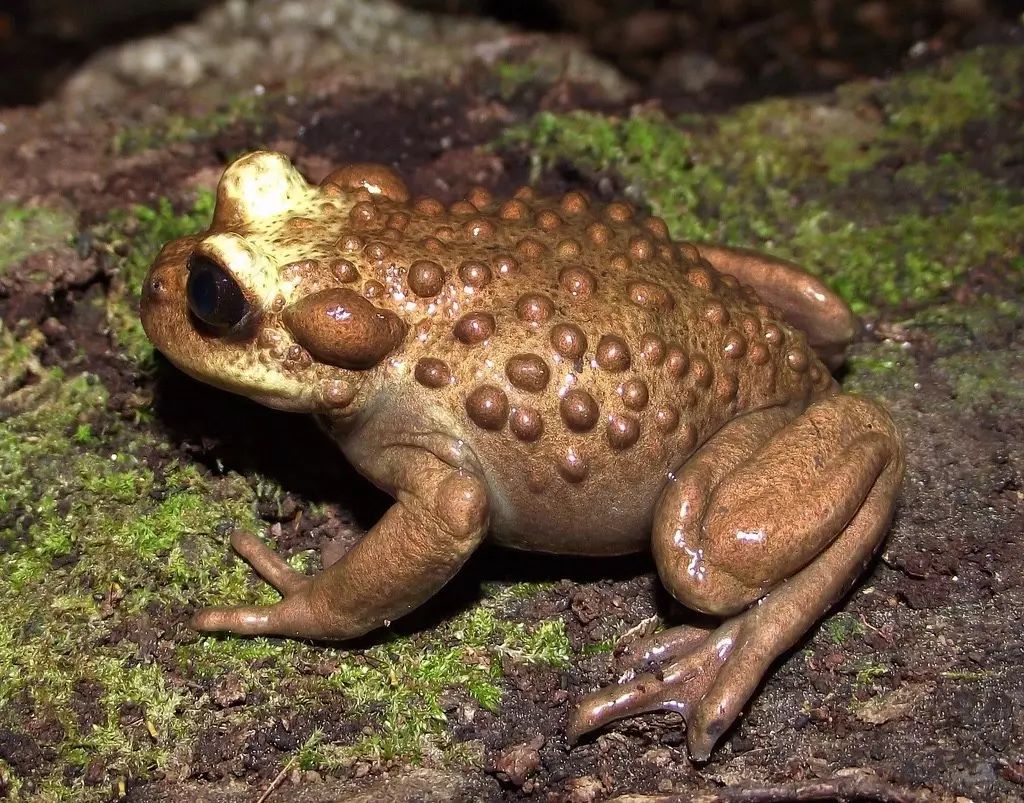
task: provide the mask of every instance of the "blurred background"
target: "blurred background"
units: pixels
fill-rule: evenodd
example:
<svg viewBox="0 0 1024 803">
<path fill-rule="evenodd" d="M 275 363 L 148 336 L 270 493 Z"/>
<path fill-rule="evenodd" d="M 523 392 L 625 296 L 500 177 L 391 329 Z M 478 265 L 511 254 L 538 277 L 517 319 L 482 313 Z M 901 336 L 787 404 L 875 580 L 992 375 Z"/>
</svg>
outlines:
<svg viewBox="0 0 1024 803">
<path fill-rule="evenodd" d="M 907 62 L 986 41 L 1001 27 L 1024 11 L 1022 0 L 568 0 L 404 0 L 409 7 L 454 15 L 493 17 L 531 31 L 562 32 L 584 38 L 592 50 L 655 92 L 710 70 L 733 86 L 756 85 L 758 94 L 818 90 L 852 78 L 882 74 Z M 96 52 L 113 44 L 154 34 L 195 18 L 215 2 L 208 0 L 7 0 L 0 6 L 0 106 L 35 104 L 54 94 L 74 69 Z"/>
</svg>

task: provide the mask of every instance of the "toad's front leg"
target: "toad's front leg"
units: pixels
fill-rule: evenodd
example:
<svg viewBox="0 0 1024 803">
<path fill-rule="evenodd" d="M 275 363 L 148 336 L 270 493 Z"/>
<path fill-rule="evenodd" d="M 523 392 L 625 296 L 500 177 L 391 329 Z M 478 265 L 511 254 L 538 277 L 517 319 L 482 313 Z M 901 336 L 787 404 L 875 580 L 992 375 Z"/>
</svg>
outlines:
<svg viewBox="0 0 1024 803">
<path fill-rule="evenodd" d="M 774 660 L 793 645 L 842 594 L 862 570 L 885 533 L 903 473 L 902 443 L 888 414 L 873 402 L 853 396 L 837 395 L 818 401 L 798 416 L 781 409 L 755 411 L 727 425 L 691 458 L 663 493 L 655 517 L 653 548 L 661 579 L 676 598 L 697 610 L 730 617 L 715 631 L 681 628 L 658 634 L 632 651 L 629 662 L 641 673 L 625 683 L 592 694 L 583 701 L 568 728 L 571 738 L 616 718 L 657 709 L 677 711 L 685 718 L 690 755 L 699 760 L 707 759 L 715 742 L 734 720 Z"/>
<path fill-rule="evenodd" d="M 308 577 L 290 568 L 283 559 L 250 534 L 236 533 L 232 538 L 233 547 L 284 597 L 280 602 L 267 606 L 209 607 L 198 611 L 191 622 L 197 630 L 338 640 L 356 637 L 405 615 L 433 595 L 455 574 L 486 534 L 488 519 L 488 499 L 483 481 L 464 470 L 455 469 L 422 451 L 396 450 L 390 459 L 397 489 L 395 504 L 349 552 L 315 576 Z"/>
</svg>

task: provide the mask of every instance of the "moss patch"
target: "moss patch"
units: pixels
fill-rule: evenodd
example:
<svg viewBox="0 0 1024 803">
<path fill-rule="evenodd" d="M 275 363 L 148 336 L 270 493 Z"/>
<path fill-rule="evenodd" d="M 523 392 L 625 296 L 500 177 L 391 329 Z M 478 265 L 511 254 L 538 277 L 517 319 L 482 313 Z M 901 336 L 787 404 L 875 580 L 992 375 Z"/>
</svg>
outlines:
<svg viewBox="0 0 1024 803">
<path fill-rule="evenodd" d="M 191 205 L 181 211 L 167 198 L 162 198 L 152 207 L 137 205 L 126 212 L 117 212 L 95 230 L 99 248 L 112 257 L 116 281 L 106 300 L 106 316 L 114 341 L 129 358 L 141 365 L 149 364 L 153 355 L 153 347 L 144 333 L 138 313 L 142 284 L 150 266 L 162 246 L 170 240 L 200 231 L 210 224 L 216 197 L 211 191 L 200 191 Z"/>
<path fill-rule="evenodd" d="M 987 410 L 999 415 L 1008 415 L 1020 409 L 1024 403 L 1024 359 L 1021 355 L 1020 335 L 1018 323 L 1024 315 L 1024 304 L 1019 293 L 1024 289 L 1024 277 L 1018 277 L 1015 296 L 1009 298 L 990 295 L 983 295 L 965 304 L 944 304 L 922 311 L 905 323 L 910 336 L 928 339 L 935 355 L 932 365 L 935 377 L 948 385 L 953 402 L 966 414 L 979 410 Z"/>
<path fill-rule="evenodd" d="M 919 380 L 919 373 L 915 357 L 909 344 L 903 344 L 887 340 L 879 343 L 858 345 L 848 357 L 846 363 L 846 375 L 843 381 L 844 390 L 874 396 L 891 397 L 898 394 L 907 395 L 912 393 Z"/>
<path fill-rule="evenodd" d="M 348 722 L 367 725 L 347 734 L 309 733 L 297 755 L 305 768 L 329 769 L 358 759 L 471 758 L 473 751 L 453 740 L 445 703 L 453 692 L 486 711 L 500 706 L 503 662 L 568 664 L 573 654 L 560 618 L 527 625 L 504 618 L 503 606 L 526 593 L 514 585 L 494 590 L 479 604 L 432 631 L 386 637 L 377 645 L 354 653 L 300 642 L 264 639 L 196 638 L 183 623 L 193 604 L 270 603 L 277 597 L 245 564 L 227 553 L 227 534 L 236 527 L 259 531 L 255 489 L 269 482 L 262 477 L 212 476 L 175 457 L 171 445 L 109 411 L 105 386 L 88 373 L 70 377 L 53 368 L 48 394 L 0 423 L 0 606 L 0 732 L 35 743 L 42 758 L 29 764 L 0 764 L 0 780 L 16 794 L 34 794 L 48 800 L 107 800 L 111 785 L 128 784 L 159 769 L 172 778 L 187 773 L 202 733 L 222 726 L 254 733 L 279 711 L 315 719 L 319 711 L 343 701 Z M 39 371 L 32 343 L 5 336 L 0 342 L 0 362 L 17 372 Z M 210 702 L 211 690 L 228 678 L 250 696 L 245 704 L 224 712 Z M 96 787 L 86 786 L 87 769 L 98 765 L 103 782 Z M 49 723 L 41 735 L 23 730 L 28 721 Z M 300 568 L 311 555 L 300 552 L 292 561 Z M 311 674 L 305 667 L 327 665 L 330 671 Z"/>
<path fill-rule="evenodd" d="M 489 711 L 497 711 L 502 697 L 501 682 L 503 660 L 567 667 L 573 655 L 562 621 L 555 619 L 531 625 L 508 621 L 500 617 L 502 594 L 483 603 L 441 627 L 438 631 L 395 639 L 342 662 L 327 679 L 325 687 L 342 693 L 356 715 L 366 717 L 373 723 L 369 734 L 349 745 L 319 745 L 316 751 L 302 758 L 308 764 L 315 760 L 320 767 L 329 768 L 360 758 L 382 761 L 397 758 L 406 760 L 422 758 L 425 753 L 440 751 L 449 758 L 469 758 L 466 747 L 455 742 L 448 731 L 444 700 L 455 690 L 461 690 L 479 707 Z"/>
<path fill-rule="evenodd" d="M 16 338 L 0 321 L 0 400 L 6 402 L 5 407 L 9 406 L 9 400 L 4 398 L 28 381 L 28 377 L 36 377 L 42 371 L 34 352 L 40 347 L 44 339 L 38 331 L 25 338 Z"/>
<path fill-rule="evenodd" d="M 1008 49 L 997 53 L 985 51 L 970 53 L 940 64 L 931 70 L 909 73 L 896 81 L 889 82 L 881 96 L 891 124 L 896 131 L 920 138 L 927 145 L 957 132 L 969 122 L 993 118 L 1000 110 L 1000 106 L 1007 100 L 1005 81 L 1016 82 L 1020 68 L 1019 55 Z"/>
<path fill-rule="evenodd" d="M 954 401 L 968 410 L 977 407 L 998 413 L 1019 410 L 1024 403 L 1024 356 L 1018 350 L 1000 349 L 971 354 L 963 353 L 940 358 L 936 362 L 936 370 L 952 385 Z"/>
<path fill-rule="evenodd" d="M 68 210 L 50 207 L 26 207 L 9 204 L 0 204 L 0 276 L 13 265 L 35 252 L 66 244 L 76 230 L 76 219 Z"/>
<path fill-rule="evenodd" d="M 235 96 L 214 110 L 205 113 L 161 115 L 156 121 L 121 128 L 114 136 L 111 142 L 111 149 L 115 154 L 126 155 L 154 148 L 161 148 L 175 143 L 195 141 L 210 138 L 236 125 L 245 125 L 250 134 L 257 139 L 261 136 L 270 101 L 267 96 L 253 93 L 243 93 Z"/>
<path fill-rule="evenodd" d="M 885 307 L 922 306 L 945 294 L 973 267 L 984 261 L 1018 273 L 1024 269 L 1024 191 L 964 167 L 954 154 L 967 124 L 1014 100 L 1014 88 L 1009 76 L 1024 69 L 1020 50 L 978 50 L 931 70 L 894 79 L 877 90 L 887 113 L 881 117 L 865 106 L 874 90 L 858 84 L 826 103 L 807 99 L 768 100 L 711 120 L 691 116 L 671 119 L 658 112 L 643 111 L 624 119 L 586 112 L 542 113 L 502 137 L 500 146 L 527 148 L 538 172 L 564 161 L 590 171 L 619 173 L 627 183 L 626 190 L 665 218 L 675 237 L 768 248 L 818 270 L 862 313 Z M 942 116 L 949 92 L 969 94 L 981 81 L 985 77 L 985 96 Z M 850 183 L 874 191 L 878 203 L 851 202 Z M 925 103 L 928 88 L 942 88 L 944 100 Z M 922 137 L 935 152 L 922 154 Z"/>
<path fill-rule="evenodd" d="M 1006 345 L 1007 329 L 1012 331 L 1014 323 L 1024 318 L 1024 302 L 1021 295 L 1024 291 L 1024 287 L 1017 287 L 1015 299 L 984 294 L 967 304 L 948 303 L 934 306 L 918 312 L 905 324 L 910 332 L 930 339 L 940 357 L 964 350 L 965 344 L 972 350 L 998 348 Z"/>
<path fill-rule="evenodd" d="M 852 637 L 865 634 L 866 630 L 859 620 L 852 613 L 840 612 L 826 619 L 821 626 L 822 630 L 827 636 L 829 641 L 836 645 L 842 644 Z"/>
<path fill-rule="evenodd" d="M 196 593 L 241 596 L 248 574 L 243 566 L 222 567 L 223 546 L 209 534 L 225 521 L 251 527 L 254 523 L 245 482 L 236 477 L 218 481 L 219 495 L 194 467 L 169 460 L 158 476 L 145 466 L 148 455 L 168 448 L 143 436 L 129 436 L 125 425 L 106 410 L 106 391 L 96 378 L 86 374 L 65 378 L 55 369 L 53 394 L 0 424 L 0 571 L 6 580 L 0 587 L 0 726 L 18 733 L 24 721 L 18 712 L 27 706 L 37 719 L 53 723 L 49 745 L 59 766 L 19 768 L 12 787 L 34 789 L 48 799 L 80 799 L 81 776 L 87 763 L 100 758 L 111 774 L 128 776 L 165 764 L 178 743 L 195 727 L 188 713 L 195 704 L 161 666 L 141 656 L 137 632 L 142 621 L 182 606 Z M 83 713 L 83 689 L 87 689 L 89 713 Z"/>
</svg>

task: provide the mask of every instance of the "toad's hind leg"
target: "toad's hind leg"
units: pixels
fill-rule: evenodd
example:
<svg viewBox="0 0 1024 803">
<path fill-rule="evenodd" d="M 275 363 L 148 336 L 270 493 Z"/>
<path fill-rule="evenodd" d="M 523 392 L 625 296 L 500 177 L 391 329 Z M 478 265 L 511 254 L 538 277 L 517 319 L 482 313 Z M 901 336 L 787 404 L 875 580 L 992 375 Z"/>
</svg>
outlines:
<svg viewBox="0 0 1024 803">
<path fill-rule="evenodd" d="M 692 630 L 659 634 L 633 653 L 632 665 L 656 664 L 657 669 L 584 698 L 568 729 L 571 738 L 618 718 L 656 709 L 675 710 L 685 717 L 690 754 L 703 761 L 740 711 L 774 660 L 791 646 L 840 597 L 867 564 L 888 526 L 903 471 L 902 443 L 888 414 L 875 403 L 855 396 L 835 395 L 817 402 L 798 415 L 780 409 L 757 411 L 730 423 L 701 448 L 663 492 L 655 516 L 653 548 L 660 575 L 670 592 L 684 604 L 706 613 L 732 617 L 711 633 Z"/>
<path fill-rule="evenodd" d="M 763 300 L 778 308 L 786 322 L 806 333 L 809 345 L 832 371 L 842 363 L 846 349 L 860 332 L 860 322 L 843 299 L 826 286 L 822 281 L 794 263 L 749 249 L 728 247 L 701 243 L 697 246 L 701 254 L 718 271 L 728 274 L 753 287 Z"/>
</svg>

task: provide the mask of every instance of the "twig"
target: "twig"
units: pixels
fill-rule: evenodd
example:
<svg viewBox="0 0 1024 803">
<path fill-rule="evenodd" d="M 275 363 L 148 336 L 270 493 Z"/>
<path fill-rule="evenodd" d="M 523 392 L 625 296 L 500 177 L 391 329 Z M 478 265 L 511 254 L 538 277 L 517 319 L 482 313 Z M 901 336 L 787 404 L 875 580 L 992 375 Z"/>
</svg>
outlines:
<svg viewBox="0 0 1024 803">
<path fill-rule="evenodd" d="M 287 774 L 297 763 L 297 757 L 293 756 L 286 764 L 272 781 L 270 785 L 259 798 L 255 803 L 266 803 L 272 793 L 281 783 Z"/>
</svg>

